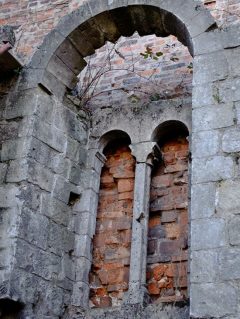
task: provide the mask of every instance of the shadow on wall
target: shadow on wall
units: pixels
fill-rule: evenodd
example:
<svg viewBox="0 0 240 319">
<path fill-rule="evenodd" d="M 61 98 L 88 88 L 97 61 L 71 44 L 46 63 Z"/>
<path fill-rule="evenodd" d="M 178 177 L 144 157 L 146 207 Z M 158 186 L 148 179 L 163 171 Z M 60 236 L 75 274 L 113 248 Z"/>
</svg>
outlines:
<svg viewBox="0 0 240 319">
<path fill-rule="evenodd" d="M 4 299 L 0 300 L 0 318 L 3 319 L 20 319 L 22 318 L 21 313 L 22 315 L 23 306 L 24 305 L 19 302 L 13 301 L 9 299 Z"/>
</svg>

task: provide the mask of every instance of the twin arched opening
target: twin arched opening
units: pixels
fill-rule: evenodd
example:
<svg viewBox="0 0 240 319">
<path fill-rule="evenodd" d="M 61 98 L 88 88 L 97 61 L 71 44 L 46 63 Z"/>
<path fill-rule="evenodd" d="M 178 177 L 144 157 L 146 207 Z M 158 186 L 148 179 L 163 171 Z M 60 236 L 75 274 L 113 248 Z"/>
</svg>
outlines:
<svg viewBox="0 0 240 319">
<path fill-rule="evenodd" d="M 161 160 L 153 167 L 151 176 L 150 187 L 149 208 L 147 251 L 147 259 L 139 262 L 146 262 L 146 282 L 145 282 L 151 302 L 169 302 L 186 301 L 188 297 L 188 170 L 188 128 L 180 121 L 167 121 L 158 126 L 154 131 L 152 136 L 160 149 L 162 156 Z M 121 305 L 128 297 L 129 283 L 131 289 L 131 267 L 130 263 L 135 253 L 134 248 L 131 244 L 134 239 L 134 219 L 133 212 L 135 203 L 134 192 L 136 187 L 135 180 L 136 160 L 131 153 L 130 145 L 131 140 L 128 134 L 119 130 L 105 133 L 99 141 L 99 148 L 107 158 L 101 173 L 96 232 L 93 241 L 93 262 L 90 277 L 90 306 L 102 308 Z"/>
</svg>

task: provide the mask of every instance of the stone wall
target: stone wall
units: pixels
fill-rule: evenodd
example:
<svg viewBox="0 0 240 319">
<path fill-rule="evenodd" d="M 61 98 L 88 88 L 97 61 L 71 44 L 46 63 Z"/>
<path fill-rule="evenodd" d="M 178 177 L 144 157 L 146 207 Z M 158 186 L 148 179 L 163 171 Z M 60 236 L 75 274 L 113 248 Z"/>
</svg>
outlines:
<svg viewBox="0 0 240 319">
<path fill-rule="evenodd" d="M 126 4 L 140 4 L 140 0 L 122 0 L 122 2 L 89 1 L 73 13 L 63 19 L 37 50 L 30 64 L 22 72 L 17 85 L 5 100 L 1 113 L 1 125 L 3 132 L 1 155 L 2 184 L 0 190 L 1 214 L 1 242 L 0 257 L 1 299 L 25 305 L 22 316 L 28 318 L 69 318 L 131 317 L 202 318 L 239 318 L 238 300 L 239 286 L 238 256 L 239 252 L 238 212 L 239 206 L 239 97 L 239 26 L 236 19 L 229 24 L 227 28 L 217 28 L 212 17 L 198 4 L 193 0 L 175 1 L 150 0 L 146 3 L 161 7 L 152 12 L 157 20 L 168 17 L 164 26 L 176 26 L 164 35 L 173 34 L 180 37 L 190 50 L 194 49 L 193 97 L 179 96 L 173 99 L 153 101 L 147 104 L 128 104 L 97 108 L 92 113 L 80 107 L 79 103 L 68 93 L 73 89 L 78 74 L 84 65 L 81 53 L 83 46 L 75 48 L 70 40 L 80 33 L 98 31 L 99 38 L 89 37 L 95 49 L 103 46 L 105 38 L 125 35 L 130 26 L 122 22 L 126 15 L 120 15 L 118 6 L 123 6 L 122 12 L 138 16 L 132 7 L 126 9 Z M 191 161 L 190 256 L 189 294 L 190 298 L 190 315 L 188 305 L 180 303 L 174 306 L 147 305 L 145 284 L 147 229 L 151 166 L 159 156 L 156 141 L 164 130 L 175 129 L 180 123 L 190 130 Z M 100 175 L 105 158 L 102 152 L 107 138 L 114 131 L 126 132 L 131 140 L 131 150 L 136 159 L 133 210 L 133 218 L 129 288 L 126 303 L 120 308 L 89 310 L 89 273 L 92 261 L 91 246 L 96 227 L 97 209 Z M 44 14 L 49 14 L 49 25 L 44 32 L 33 23 L 33 37 L 24 32 L 16 48 L 19 54 L 25 45 L 26 50 L 22 57 L 30 57 L 44 35 L 51 29 L 53 19 L 59 20 L 58 14 L 51 18 L 55 9 Z M 131 19 L 131 31 L 144 30 L 143 34 L 149 34 L 149 27 L 155 21 L 147 9 L 140 6 L 142 21 Z M 109 29 L 94 28 L 91 18 L 103 27 L 106 16 L 97 15 L 107 10 L 113 10 L 112 16 L 117 22 L 116 34 L 112 34 Z M 23 9 L 11 14 L 3 20 L 11 24 L 11 18 L 17 23 L 16 16 L 31 9 L 28 1 Z M 40 9 L 29 16 L 26 27 L 33 16 L 41 19 Z M 157 24 L 154 29 L 162 34 L 167 30 Z M 66 14 L 59 1 L 61 14 Z M 34 37 L 35 45 L 28 46 Z M 9 9 L 5 1 L 6 17 Z M 236 13 L 238 4 L 233 8 Z M 162 9 L 169 11 L 169 16 Z M 36 5 L 41 6 L 39 0 Z"/>
</svg>

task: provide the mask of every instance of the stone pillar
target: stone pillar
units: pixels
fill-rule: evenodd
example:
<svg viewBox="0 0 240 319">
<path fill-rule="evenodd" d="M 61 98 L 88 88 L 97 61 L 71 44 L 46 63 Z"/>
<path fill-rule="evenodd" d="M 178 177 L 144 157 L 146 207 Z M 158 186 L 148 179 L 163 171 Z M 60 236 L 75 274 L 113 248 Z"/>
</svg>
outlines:
<svg viewBox="0 0 240 319">
<path fill-rule="evenodd" d="M 132 153 L 136 159 L 135 183 L 134 192 L 133 216 L 132 231 L 131 256 L 130 261 L 130 269 L 129 290 L 126 296 L 126 303 L 132 304 L 143 303 L 146 290 L 145 286 L 146 282 L 147 245 L 148 231 L 149 207 L 151 172 L 154 160 L 161 154 L 155 142 L 145 142 L 143 143 L 131 145 Z"/>
<path fill-rule="evenodd" d="M 84 183 L 85 185 L 79 204 L 74 207 L 74 211 L 76 215 L 75 226 L 76 235 L 75 242 L 75 250 L 74 250 L 76 258 L 75 263 L 76 281 L 74 285 L 72 297 L 72 305 L 81 307 L 87 310 L 89 299 L 89 274 L 92 262 L 92 256 L 91 247 L 92 239 L 95 233 L 98 201 L 98 197 L 101 171 L 106 159 L 104 155 L 96 150 L 90 150 L 89 155 L 86 174 Z"/>
</svg>

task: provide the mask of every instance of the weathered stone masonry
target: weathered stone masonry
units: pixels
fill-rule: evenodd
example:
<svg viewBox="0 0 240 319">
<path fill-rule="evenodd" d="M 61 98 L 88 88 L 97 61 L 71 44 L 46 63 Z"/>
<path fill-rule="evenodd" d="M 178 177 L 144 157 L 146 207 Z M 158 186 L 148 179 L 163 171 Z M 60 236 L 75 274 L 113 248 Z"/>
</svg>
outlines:
<svg viewBox="0 0 240 319">
<path fill-rule="evenodd" d="M 91 1 L 79 5 L 71 1 L 72 8 L 78 8 L 67 15 L 64 9 L 54 20 L 50 17 L 48 26 L 31 32 L 39 35 L 38 44 L 43 35 L 47 34 L 44 41 L 31 57 L 29 45 L 33 39 L 29 37 L 24 55 L 29 52 L 29 62 L 17 77 L 17 81 L 9 93 L 5 90 L 1 100 L 1 170 L 0 203 L 1 207 L 0 242 L 0 306 L 4 316 L 51 319 L 64 318 L 159 318 L 170 319 L 200 318 L 239 319 L 239 220 L 238 216 L 239 208 L 239 82 L 239 18 L 226 22 L 227 28 L 219 28 L 207 9 L 203 7 L 201 2 L 190 0 L 151 0 Z M 144 35 L 155 33 L 159 36 L 174 35 L 188 47 L 194 58 L 192 96 L 154 102 L 139 108 L 134 105 L 95 109 L 91 115 L 87 109 L 81 109 L 70 93 L 78 80 L 77 76 L 85 65 L 84 58 L 99 48 L 108 40 L 117 41 L 118 37 L 131 35 L 135 30 Z M 166 123 L 183 123 L 190 131 L 190 192 L 191 196 L 189 216 L 189 308 L 187 304 L 149 304 L 146 288 L 147 242 L 151 172 L 154 164 L 159 157 L 156 137 L 166 128 Z M 103 149 L 113 136 L 106 133 L 114 131 L 125 132 L 131 140 L 131 151 L 136 160 L 129 281 L 129 288 L 121 307 L 104 309 L 89 309 L 89 273 L 93 263 L 91 244 L 96 231 L 96 225 L 101 173 L 106 160 Z M 4 2 L 6 10 L 3 19 L 11 25 L 15 17 Z M 29 36 L 24 32 L 18 51 L 22 51 L 24 40 Z M 82 45 L 86 33 L 90 34 L 87 47 Z M 240 6 L 236 0 L 234 11 Z M 52 16 L 53 11 L 45 14 Z M 58 22 L 61 15 L 65 17 Z"/>
</svg>

